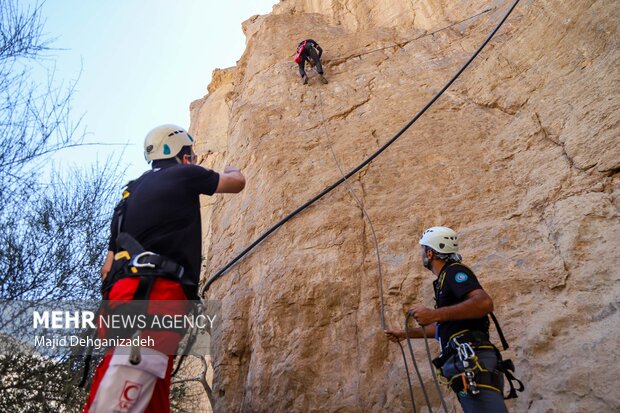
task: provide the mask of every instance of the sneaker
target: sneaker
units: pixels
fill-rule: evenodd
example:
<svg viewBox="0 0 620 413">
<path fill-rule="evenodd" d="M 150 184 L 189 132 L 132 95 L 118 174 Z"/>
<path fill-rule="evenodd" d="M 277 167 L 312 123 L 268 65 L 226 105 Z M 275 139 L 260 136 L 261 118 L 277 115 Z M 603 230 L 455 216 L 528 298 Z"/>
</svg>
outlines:
<svg viewBox="0 0 620 413">
<path fill-rule="evenodd" d="M 308 83 L 308 78 L 307 76 L 303 76 L 302 79 L 302 83 L 305 85 L 309 84 Z"/>
<path fill-rule="evenodd" d="M 327 84 L 328 82 L 326 78 L 325 80 L 325 78 L 322 74 L 320 75 L 319 76 L 320 80 L 323 84 Z"/>
</svg>

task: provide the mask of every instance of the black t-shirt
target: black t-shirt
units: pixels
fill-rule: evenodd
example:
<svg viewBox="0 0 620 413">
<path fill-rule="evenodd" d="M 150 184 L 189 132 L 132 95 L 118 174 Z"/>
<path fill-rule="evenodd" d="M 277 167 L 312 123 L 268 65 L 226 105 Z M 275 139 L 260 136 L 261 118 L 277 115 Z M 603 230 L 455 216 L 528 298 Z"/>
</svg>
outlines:
<svg viewBox="0 0 620 413">
<path fill-rule="evenodd" d="M 305 41 L 306 43 L 306 47 L 310 46 L 311 47 L 317 47 L 318 45 L 318 43 L 312 39 L 307 39 L 299 43 L 298 47 L 300 47 Z"/>
<path fill-rule="evenodd" d="M 467 294 L 477 289 L 482 289 L 473 271 L 466 266 L 460 263 L 451 263 L 445 265 L 442 269 L 438 277 L 434 282 L 436 306 L 438 308 L 454 305 L 463 302 L 466 298 Z M 489 324 L 488 317 L 486 316 L 477 319 L 457 320 L 451 320 L 437 323 L 437 331 L 436 335 L 440 342 L 442 352 L 444 352 L 449 341 L 452 336 L 464 330 L 475 330 L 485 332 L 488 336 L 489 330 Z"/>
<path fill-rule="evenodd" d="M 175 161 L 165 162 L 160 161 L 156 168 L 146 173 L 132 183 L 124 218 L 122 231 L 130 234 L 147 250 L 164 256 L 183 266 L 186 277 L 197 285 L 199 280 L 202 246 L 201 224 L 199 194 L 213 195 L 219 182 L 219 174 L 211 170 L 195 165 L 181 165 Z M 117 252 L 116 239 L 118 232 L 116 213 L 112 222 L 109 251 Z"/>
<path fill-rule="evenodd" d="M 306 44 L 300 55 L 302 59 L 303 60 L 304 60 L 308 59 L 309 49 L 311 48 L 315 48 L 317 49 L 319 58 L 320 58 L 322 54 L 322 50 L 318 44 L 317 42 L 312 39 L 307 39 L 305 40 L 299 43 L 298 48 L 304 43 L 304 41 L 306 42 Z"/>
</svg>

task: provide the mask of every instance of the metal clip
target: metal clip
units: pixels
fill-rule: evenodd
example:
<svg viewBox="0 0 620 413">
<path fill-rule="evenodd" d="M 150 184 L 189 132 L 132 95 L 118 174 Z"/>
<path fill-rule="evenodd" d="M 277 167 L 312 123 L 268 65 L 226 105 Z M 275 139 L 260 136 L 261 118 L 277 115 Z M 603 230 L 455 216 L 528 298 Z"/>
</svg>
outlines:
<svg viewBox="0 0 620 413">
<path fill-rule="evenodd" d="M 473 395 L 477 395 L 480 392 L 474 379 L 475 375 L 472 369 L 467 369 L 465 372 L 465 376 L 467 380 L 468 387 L 468 391 Z"/>
<path fill-rule="evenodd" d="M 475 357 L 475 353 L 473 349 L 470 344 L 466 342 L 459 345 L 458 350 L 459 359 L 464 362 L 464 361 L 472 359 Z"/>
<path fill-rule="evenodd" d="M 156 268 L 155 264 L 149 263 L 140 263 L 139 260 L 143 257 L 147 256 L 151 256 L 158 255 L 149 251 L 145 251 L 133 257 L 130 263 L 131 266 L 138 268 Z"/>
<path fill-rule="evenodd" d="M 473 370 L 470 365 L 470 361 L 474 361 L 472 362 L 475 363 L 476 357 L 475 353 L 470 343 L 466 342 L 458 344 L 458 356 L 460 360 L 463 364 L 464 370 L 464 374 L 463 381 L 465 385 L 464 387 L 466 391 L 473 395 L 479 394 L 480 390 L 479 390 L 475 381 L 475 374 Z"/>
</svg>

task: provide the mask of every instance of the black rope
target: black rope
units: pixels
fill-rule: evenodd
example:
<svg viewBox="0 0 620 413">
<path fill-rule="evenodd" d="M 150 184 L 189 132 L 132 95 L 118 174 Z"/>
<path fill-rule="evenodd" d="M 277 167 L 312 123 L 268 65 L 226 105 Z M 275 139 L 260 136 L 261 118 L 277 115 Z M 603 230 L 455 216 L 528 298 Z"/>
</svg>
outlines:
<svg viewBox="0 0 620 413">
<path fill-rule="evenodd" d="M 460 76 L 478 55 L 494 36 L 504 23 L 517 5 L 520 0 L 516 0 L 499 23 L 487 38 L 462 67 L 422 109 L 403 127 L 388 141 L 380 148 L 356 167 L 311 199 L 296 209 L 278 222 L 266 231 L 247 247 L 223 267 L 206 282 L 201 292 L 201 297 L 216 280 L 223 276 L 227 271 L 247 254 L 276 230 L 308 207 L 330 192 L 362 169 L 388 148 L 428 110 L 435 102 Z"/>
</svg>

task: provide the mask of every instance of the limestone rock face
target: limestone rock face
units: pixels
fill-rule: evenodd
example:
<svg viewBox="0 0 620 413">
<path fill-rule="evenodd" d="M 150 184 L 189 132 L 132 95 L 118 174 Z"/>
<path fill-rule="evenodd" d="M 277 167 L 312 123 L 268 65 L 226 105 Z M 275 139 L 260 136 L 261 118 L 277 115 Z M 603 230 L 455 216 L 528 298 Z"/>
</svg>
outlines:
<svg viewBox="0 0 620 413">
<path fill-rule="evenodd" d="M 443 97 L 397 142 L 349 181 L 374 223 L 384 272 L 385 312 L 387 327 L 400 328 L 405 310 L 416 303 L 433 307 L 432 274 L 421 266 L 417 241 L 424 227 L 446 224 L 458 230 L 464 262 L 474 269 L 495 303 L 495 311 L 512 346 L 504 355 L 512 359 L 527 388 L 509 407 L 514 412 L 620 412 L 619 366 L 620 315 L 620 138 L 620 80 L 619 3 L 612 0 L 567 1 L 559 0 L 522 1 L 498 35 Z M 211 197 L 204 202 L 205 257 L 203 279 L 207 279 L 270 226 L 341 177 L 329 147 L 347 172 L 393 136 L 453 75 L 493 29 L 509 5 L 500 1 L 282 0 L 269 15 L 253 17 L 242 25 L 248 46 L 236 67 L 215 72 L 208 96 L 191 104 L 192 132 L 197 137 L 203 164 L 220 170 L 226 163 L 240 167 L 248 179 L 246 188 L 240 195 Z M 381 326 L 378 272 L 370 228 L 346 185 L 342 185 L 273 234 L 211 287 L 207 298 L 222 300 L 222 322 L 214 333 L 213 388 L 216 412 L 353 412 L 412 411 L 399 347 L 385 339 Z M 298 42 L 310 36 L 324 48 L 326 86 L 310 71 L 310 85 L 302 85 L 292 56 Z M 413 343 L 423 376 L 437 406 L 422 341 Z M 421 412 L 422 394 L 414 379 L 415 395 Z M 444 391 L 452 405 L 458 405 L 453 396 Z"/>
</svg>

